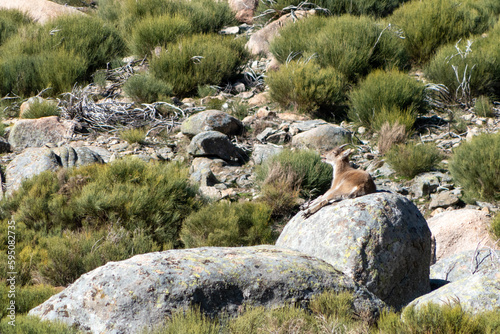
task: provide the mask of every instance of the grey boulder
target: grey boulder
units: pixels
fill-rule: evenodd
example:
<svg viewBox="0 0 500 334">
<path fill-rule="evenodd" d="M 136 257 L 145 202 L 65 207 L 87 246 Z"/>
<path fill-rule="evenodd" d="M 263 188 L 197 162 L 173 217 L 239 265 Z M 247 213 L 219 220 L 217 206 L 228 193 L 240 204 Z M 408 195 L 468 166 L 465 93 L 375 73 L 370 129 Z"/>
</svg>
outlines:
<svg viewBox="0 0 500 334">
<path fill-rule="evenodd" d="M 73 136 L 76 123 L 72 121 L 62 120 L 62 121 L 56 116 L 50 116 L 37 119 L 24 119 L 17 121 L 10 131 L 8 140 L 11 146 L 15 149 L 23 149 L 29 147 L 41 147 L 48 143 L 57 143 L 68 140 Z"/>
<path fill-rule="evenodd" d="M 297 252 L 270 246 L 256 246 L 236 248 L 203 248 L 158 252 L 140 255 L 120 262 L 111 262 L 82 276 L 66 289 L 30 311 L 30 315 L 39 317 L 44 320 L 57 320 L 93 333 L 139 333 L 147 326 L 158 325 L 175 312 L 197 304 L 205 314 L 214 315 L 225 312 L 230 315 L 236 315 L 243 304 L 271 307 L 280 306 L 290 302 L 305 303 L 314 295 L 328 289 L 353 292 L 355 298 L 354 305 L 355 311 L 375 318 L 385 304 L 364 288 L 323 261 Z"/>
<path fill-rule="evenodd" d="M 389 305 L 398 308 L 403 306 L 415 298 L 430 291 L 429 272 L 431 256 L 431 233 L 423 216 L 412 202 L 400 195 L 380 192 L 342 201 L 325 207 L 306 219 L 300 211 L 286 226 L 276 242 L 276 246 L 289 248 L 324 260 L 363 285 Z"/>
<path fill-rule="evenodd" d="M 214 157 L 229 161 L 235 162 L 237 161 L 242 162 L 248 160 L 248 158 L 243 150 L 235 146 L 226 135 L 217 131 L 207 131 L 196 135 L 192 139 L 190 144 L 187 149 L 188 153 L 195 157 Z"/>
<path fill-rule="evenodd" d="M 208 111 L 203 111 L 191 116 L 184 121 L 181 126 L 181 132 L 187 136 L 192 137 L 206 131 L 217 131 L 229 136 L 240 135 L 244 128 L 240 120 L 224 112 L 217 110 L 206 110 Z"/>
<path fill-rule="evenodd" d="M 351 132 L 339 126 L 331 124 L 324 124 L 293 136 L 292 141 L 292 145 L 296 147 L 302 148 L 315 149 L 323 152 L 328 151 L 340 145 L 350 141 L 351 137 Z"/>
</svg>

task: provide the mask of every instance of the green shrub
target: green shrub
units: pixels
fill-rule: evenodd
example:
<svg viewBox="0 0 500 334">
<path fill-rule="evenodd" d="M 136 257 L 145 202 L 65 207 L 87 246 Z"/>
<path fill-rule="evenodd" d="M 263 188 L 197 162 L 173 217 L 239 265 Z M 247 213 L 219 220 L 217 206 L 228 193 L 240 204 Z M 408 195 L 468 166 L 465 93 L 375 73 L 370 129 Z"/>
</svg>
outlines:
<svg viewBox="0 0 500 334">
<path fill-rule="evenodd" d="M 32 23 L 32 20 L 25 14 L 18 10 L 10 9 L 0 9 L 0 45 L 11 36 L 17 33 L 20 27 L 26 26 Z"/>
<path fill-rule="evenodd" d="M 495 134 L 482 134 L 473 138 L 470 142 L 465 142 L 455 149 L 449 165 L 450 172 L 455 181 L 463 187 L 464 195 L 467 200 L 500 200 L 500 178 L 498 177 L 500 173 L 500 133 Z"/>
<path fill-rule="evenodd" d="M 438 163 L 443 159 L 441 154 L 434 144 L 421 144 L 421 145 L 411 142 L 405 145 L 396 145 L 391 148 L 386 155 L 386 159 L 396 172 L 403 177 L 410 179 L 421 173 L 430 171 L 437 166 Z"/>
<path fill-rule="evenodd" d="M 425 73 L 426 77 L 436 83 L 444 84 L 448 89 L 452 97 L 459 102 L 466 103 L 472 102 L 472 97 L 482 94 L 491 95 L 498 94 L 497 90 L 500 86 L 500 65 L 498 62 L 500 55 L 500 51 L 497 47 L 500 37 L 489 36 L 486 38 L 481 38 L 471 39 L 472 43 L 469 47 L 465 42 L 461 46 L 459 43 L 447 45 L 439 49 L 436 54 L 425 68 Z M 468 79 L 463 82 L 464 78 Z"/>
<path fill-rule="evenodd" d="M 195 0 L 187 2 L 180 0 L 124 0 L 119 14 L 112 14 L 108 7 L 106 16 L 111 17 L 120 14 L 123 27 L 127 31 L 131 31 L 138 20 L 148 16 L 154 16 L 169 15 L 174 16 L 178 15 L 186 18 L 190 21 L 193 33 L 202 33 L 217 32 L 225 26 L 235 24 L 234 14 L 231 11 L 227 2 L 217 2 L 209 0 Z"/>
<path fill-rule="evenodd" d="M 356 17 L 345 15 L 340 17 L 326 18 L 313 18 L 305 20 L 301 20 L 295 24 L 288 25 L 280 32 L 280 36 L 273 39 L 270 45 L 270 49 L 280 62 L 284 63 L 289 56 L 295 54 L 302 54 L 306 57 L 316 54 L 318 63 L 323 67 L 333 66 L 350 80 L 356 80 L 360 77 L 365 75 L 373 68 L 388 68 L 397 67 L 404 68 L 408 66 L 407 59 L 403 44 L 396 32 L 391 28 L 382 26 L 372 19 L 367 17 Z"/>
<path fill-rule="evenodd" d="M 477 98 L 475 102 L 474 111 L 478 116 L 483 117 L 493 117 L 494 115 L 493 109 L 493 105 L 490 100 L 487 96 L 482 95 Z"/>
<path fill-rule="evenodd" d="M 413 307 L 405 308 L 402 315 L 390 312 L 383 312 L 379 321 L 378 326 L 380 333 L 389 334 L 415 334 L 434 333 L 439 334 L 454 333 L 458 334 L 489 333 L 494 333 L 486 330 L 490 326 L 484 323 L 481 315 L 472 315 L 464 310 L 458 305 L 448 305 L 438 306 L 431 303 L 425 305 L 418 310 Z"/>
<path fill-rule="evenodd" d="M 15 309 L 16 315 L 26 314 L 31 309 L 41 304 L 57 292 L 58 290 L 51 286 L 45 285 L 37 285 L 33 286 L 16 286 L 15 295 Z M 9 289 L 5 282 L 0 282 L 0 319 L 8 315 L 7 307 L 8 307 L 11 299 L 8 297 L 9 293 Z"/>
<path fill-rule="evenodd" d="M 270 159 L 256 169 L 257 179 L 261 184 L 272 184 L 278 182 L 286 182 L 289 184 L 297 185 L 297 189 L 301 191 L 302 196 L 307 197 L 315 197 L 327 191 L 330 187 L 333 173 L 332 168 L 329 164 L 322 163 L 319 154 L 313 151 L 305 150 L 295 151 L 285 150 Z"/>
<path fill-rule="evenodd" d="M 321 68 L 312 61 L 307 63 L 299 62 L 292 62 L 282 65 L 277 71 L 269 72 L 266 78 L 266 83 L 269 87 L 271 99 L 277 102 L 284 108 L 292 108 L 303 113 L 311 113 L 320 108 L 325 108 L 330 107 L 341 102 L 345 99 L 346 81 L 341 73 L 340 73 L 333 67 Z"/>
<path fill-rule="evenodd" d="M 349 14 L 356 15 L 368 15 L 376 17 L 380 17 L 388 15 L 402 3 L 403 3 L 409 0 L 380 0 L 376 1 L 372 0 L 311 0 L 309 3 L 328 10 L 335 15 Z M 302 2 L 298 0 L 279 0 L 275 1 L 265 1 L 260 4 L 257 12 L 262 13 L 267 10 L 272 10 L 276 11 L 274 15 L 279 14 L 285 7 L 292 6 L 297 6 Z"/>
<path fill-rule="evenodd" d="M 271 215 L 271 210 L 265 203 L 241 202 L 234 203 L 226 202 L 217 202 L 217 203 L 207 206 L 196 212 L 191 214 L 185 221 L 181 233 L 181 238 L 187 248 L 207 246 L 217 246 L 221 247 L 234 246 L 246 246 L 264 244 L 272 242 L 270 221 Z"/>
<path fill-rule="evenodd" d="M 92 73 L 100 67 L 105 67 L 109 61 L 123 54 L 125 47 L 124 41 L 119 35 L 116 29 L 108 26 L 98 19 L 90 16 L 73 16 L 58 18 L 43 26 L 34 25 L 13 36 L 0 47 L 0 73 L 2 94 L 13 92 L 20 95 L 27 95 L 34 94 L 43 89 L 49 87 L 53 88 L 49 93 L 55 96 L 65 90 L 70 89 L 75 82 L 89 79 Z"/>
<path fill-rule="evenodd" d="M 45 232 L 66 229 L 75 230 L 84 226 L 101 226 L 110 222 L 117 222 L 128 231 L 134 231 L 139 228 L 152 236 L 154 241 L 161 245 L 176 242 L 182 221 L 199 203 L 196 198 L 197 189 L 189 184 L 187 170 L 178 164 L 146 163 L 139 159 L 123 159 L 104 165 L 95 164 L 57 173 L 45 172 L 23 182 L 21 188 L 10 197 L 1 202 L 0 208 L 4 215 L 12 214 L 16 222 L 22 222 L 30 229 Z"/>
<path fill-rule="evenodd" d="M 58 107 L 53 101 L 49 101 L 45 100 L 41 101 L 36 98 L 30 105 L 28 110 L 23 113 L 22 118 L 29 119 L 33 119 L 50 116 L 59 116 L 60 112 Z"/>
<path fill-rule="evenodd" d="M 27 316 L 22 315 L 16 316 L 15 325 L 14 327 L 8 323 L 10 319 L 6 318 L 2 319 L 0 323 L 0 332 L 3 334 L 68 334 L 77 334 L 81 332 L 62 323 L 54 321 L 42 321 L 39 317 L 33 316 Z"/>
<path fill-rule="evenodd" d="M 355 122 L 366 127 L 378 130 L 385 121 L 387 120 L 393 123 L 398 120 L 400 124 L 411 127 L 416 119 L 418 113 L 424 112 L 426 107 L 426 102 L 425 85 L 403 73 L 396 70 L 387 71 L 377 70 L 369 74 L 364 81 L 360 82 L 357 88 L 353 89 L 349 94 L 350 102 L 350 108 L 348 114 L 350 119 Z"/>
<path fill-rule="evenodd" d="M 285 217 L 294 215 L 298 210 L 298 201 L 300 193 L 299 184 L 292 183 L 299 181 L 295 175 L 287 175 L 286 180 L 278 179 L 266 183 L 262 185 L 259 200 L 267 204 L 272 210 L 272 217 Z"/>
<path fill-rule="evenodd" d="M 243 102 L 239 99 L 235 99 L 229 104 L 229 108 L 228 112 L 233 116 L 241 120 L 242 120 L 249 115 L 249 110 L 250 108 L 248 104 Z"/>
<path fill-rule="evenodd" d="M 461 38 L 474 34 L 482 33 L 492 26 L 496 20 L 492 11 L 476 0 L 457 1 L 453 0 L 425 0 L 421 1 L 412 1 L 396 10 L 390 19 L 399 26 L 404 32 L 406 48 L 414 61 L 419 62 L 426 62 L 432 55 L 439 46 L 456 41 Z"/>
<path fill-rule="evenodd" d="M 152 103 L 164 99 L 168 96 L 172 94 L 172 87 L 168 84 L 161 80 L 155 79 L 151 75 L 147 74 L 137 74 L 132 76 L 128 79 L 123 87 L 124 92 L 136 102 L 145 103 Z"/>
<path fill-rule="evenodd" d="M 239 67 L 245 62 L 246 56 L 246 52 L 241 41 L 230 37 L 228 38 L 219 35 L 209 34 L 207 35 L 196 35 L 183 38 L 176 43 L 167 45 L 167 51 L 162 52 L 160 56 L 152 59 L 150 70 L 154 77 L 164 81 L 173 87 L 173 93 L 177 96 L 184 96 L 195 91 L 199 85 L 219 85 L 233 76 L 239 71 Z"/>
<path fill-rule="evenodd" d="M 127 129 L 120 131 L 119 135 L 120 139 L 127 141 L 130 144 L 136 143 L 141 144 L 141 145 L 146 143 L 146 139 L 145 141 L 147 131 L 143 128 L 130 128 L 132 129 Z"/>
<path fill-rule="evenodd" d="M 131 39 L 131 50 L 138 56 L 149 55 L 154 48 L 158 46 L 163 47 L 170 43 L 175 42 L 178 38 L 191 32 L 191 23 L 185 18 L 179 16 L 161 15 L 163 16 L 151 17 L 146 17 L 136 24 L 133 29 Z"/>
<path fill-rule="evenodd" d="M 500 239 L 500 214 L 496 214 L 492 220 L 491 223 L 491 231 L 495 239 Z"/>
</svg>

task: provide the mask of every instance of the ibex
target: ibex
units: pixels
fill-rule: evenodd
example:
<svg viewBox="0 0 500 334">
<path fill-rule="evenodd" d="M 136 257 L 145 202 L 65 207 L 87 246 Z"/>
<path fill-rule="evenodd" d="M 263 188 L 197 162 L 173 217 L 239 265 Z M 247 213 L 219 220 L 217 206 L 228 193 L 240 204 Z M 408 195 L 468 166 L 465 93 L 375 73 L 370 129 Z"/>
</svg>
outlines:
<svg viewBox="0 0 500 334">
<path fill-rule="evenodd" d="M 376 192 L 376 186 L 372 178 L 368 172 L 352 168 L 349 163 L 349 156 L 352 152 L 351 148 L 343 152 L 343 148 L 348 144 L 346 144 L 332 150 L 321 157 L 325 162 L 331 164 L 333 168 L 333 178 L 331 187 L 326 193 L 314 200 L 304 212 L 304 216 L 308 217 L 318 211 L 323 207 L 331 203 L 348 198 L 353 198 Z"/>
</svg>

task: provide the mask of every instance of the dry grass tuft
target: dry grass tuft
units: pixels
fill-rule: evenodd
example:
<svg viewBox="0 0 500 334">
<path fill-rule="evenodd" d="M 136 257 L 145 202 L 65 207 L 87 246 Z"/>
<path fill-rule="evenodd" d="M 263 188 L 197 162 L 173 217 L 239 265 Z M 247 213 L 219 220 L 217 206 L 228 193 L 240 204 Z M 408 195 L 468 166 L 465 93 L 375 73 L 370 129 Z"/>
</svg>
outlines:
<svg viewBox="0 0 500 334">
<path fill-rule="evenodd" d="M 378 145 L 380 154 L 384 154 L 389 151 L 391 147 L 395 144 L 403 143 L 407 137 L 406 127 L 398 122 L 391 124 L 389 122 L 385 122 L 380 129 Z"/>
</svg>

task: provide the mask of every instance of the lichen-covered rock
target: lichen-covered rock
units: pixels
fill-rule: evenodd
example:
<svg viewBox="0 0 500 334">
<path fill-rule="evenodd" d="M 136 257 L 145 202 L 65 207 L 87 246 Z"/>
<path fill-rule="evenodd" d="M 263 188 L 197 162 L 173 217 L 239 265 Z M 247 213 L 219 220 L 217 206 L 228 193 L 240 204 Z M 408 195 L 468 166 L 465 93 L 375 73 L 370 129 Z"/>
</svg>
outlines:
<svg viewBox="0 0 500 334">
<path fill-rule="evenodd" d="M 196 135 L 192 139 L 190 144 L 187 149 L 188 153 L 196 157 L 215 157 L 220 158 L 226 161 L 241 162 L 248 160 L 248 159 L 244 151 L 232 144 L 228 137 L 224 134 L 217 131 L 207 131 Z"/>
<path fill-rule="evenodd" d="M 42 148 L 28 148 L 14 158 L 8 165 L 6 169 L 6 182 L 7 194 L 10 194 L 21 186 L 23 180 L 39 174 L 47 170 L 55 171 L 61 167 L 75 167 L 85 165 L 92 163 L 103 163 L 103 159 L 90 148 L 84 147 L 73 148 L 68 146 L 54 149 Z"/>
<path fill-rule="evenodd" d="M 29 147 L 41 147 L 48 143 L 57 143 L 69 140 L 73 135 L 76 123 L 72 121 L 62 120 L 62 121 L 56 116 L 50 116 L 37 119 L 22 119 L 15 123 L 9 134 L 9 144 L 15 149 L 23 149 Z"/>
<path fill-rule="evenodd" d="M 364 288 L 323 261 L 300 253 L 271 246 L 257 246 L 236 248 L 204 248 L 166 251 L 139 255 L 127 260 L 109 263 L 83 275 L 65 290 L 28 312 L 45 320 L 57 320 L 94 333 L 138 333 L 146 326 L 153 326 L 162 322 L 175 311 L 182 310 L 192 305 L 198 305 L 203 312 L 214 315 L 222 311 L 234 316 L 243 304 L 260 305 L 270 307 L 282 305 L 289 302 L 305 302 L 313 296 L 327 289 L 338 291 L 350 291 L 354 293 L 356 311 L 374 317 L 385 304 Z"/>
<path fill-rule="evenodd" d="M 59 156 L 61 165 L 66 168 L 72 167 L 76 167 L 85 165 L 93 163 L 104 163 L 102 157 L 91 148 L 87 147 L 75 147 L 65 146 L 63 147 L 54 149 L 54 152 Z"/>
<path fill-rule="evenodd" d="M 427 172 L 429 173 L 424 173 L 417 176 L 413 179 L 412 183 L 411 190 L 414 195 L 414 197 L 418 198 L 428 196 L 436 191 L 438 187 L 444 183 L 451 182 L 451 178 L 449 175 L 438 172 Z"/>
<path fill-rule="evenodd" d="M 396 194 L 380 192 L 346 200 L 324 207 L 315 214 L 305 219 L 301 211 L 287 224 L 276 243 L 277 246 L 289 248 L 324 260 L 365 286 L 372 292 L 388 304 L 397 308 L 430 291 L 429 270 L 431 255 L 431 235 L 425 219 L 414 204 L 404 197 Z"/>
<path fill-rule="evenodd" d="M 461 210 L 447 211 L 438 214 L 428 219 L 429 227 L 436 242 L 436 257 L 437 261 L 443 258 L 447 258 L 455 254 L 459 254 L 467 250 L 475 250 L 478 246 L 479 241 L 481 245 L 496 249 L 499 249 L 500 245 L 496 244 L 492 239 L 489 232 L 489 223 L 491 218 L 486 212 L 472 209 L 459 209 Z"/>
<path fill-rule="evenodd" d="M 351 132 L 339 126 L 328 124 L 324 124 L 307 131 L 295 135 L 292 139 L 292 145 L 296 147 L 303 148 L 315 149 L 323 152 L 328 151 L 351 140 Z"/>
<path fill-rule="evenodd" d="M 495 271 L 500 272 L 500 250 L 494 251 L 495 250 L 484 248 L 486 249 L 471 250 L 456 254 L 442 259 L 430 267 L 430 275 L 431 279 L 441 280 L 449 282 L 452 282 L 467 278 L 479 272 Z"/>
<path fill-rule="evenodd" d="M 418 308 L 428 303 L 433 303 L 438 305 L 453 304 L 458 301 L 462 308 L 472 313 L 478 313 L 500 309 L 500 271 L 495 270 L 489 271 L 481 271 L 462 279 L 449 283 L 434 291 L 418 298 L 410 303 L 408 307 L 414 307 Z"/>
<path fill-rule="evenodd" d="M 217 131 L 229 136 L 241 134 L 244 128 L 240 120 L 224 112 L 217 110 L 207 110 L 191 116 L 184 121 L 181 126 L 181 132 L 187 136 L 192 137 L 206 131 Z"/>
</svg>

